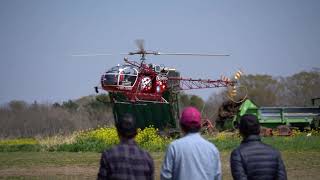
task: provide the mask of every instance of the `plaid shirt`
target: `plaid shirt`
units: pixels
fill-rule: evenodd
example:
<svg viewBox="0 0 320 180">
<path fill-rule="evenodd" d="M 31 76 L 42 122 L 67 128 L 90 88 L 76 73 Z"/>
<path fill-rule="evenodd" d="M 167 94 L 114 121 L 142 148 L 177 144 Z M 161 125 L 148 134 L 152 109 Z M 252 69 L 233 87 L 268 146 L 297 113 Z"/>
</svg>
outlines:
<svg viewBox="0 0 320 180">
<path fill-rule="evenodd" d="M 100 162 L 100 167 L 97 179 L 113 179 L 134 180 L 154 180 L 154 166 L 152 157 L 150 156 L 148 152 L 142 150 L 138 147 L 133 139 L 129 140 L 123 141 L 118 145 L 108 150 L 105 150 L 102 154 Z"/>
</svg>

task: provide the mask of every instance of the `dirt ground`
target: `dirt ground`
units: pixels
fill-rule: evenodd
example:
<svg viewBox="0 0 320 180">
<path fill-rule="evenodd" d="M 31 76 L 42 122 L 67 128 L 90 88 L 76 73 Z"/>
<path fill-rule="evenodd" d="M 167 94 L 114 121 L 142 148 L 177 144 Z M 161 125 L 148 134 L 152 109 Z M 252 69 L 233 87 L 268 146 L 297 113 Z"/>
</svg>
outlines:
<svg viewBox="0 0 320 180">
<path fill-rule="evenodd" d="M 15 153 L 0 153 L 0 179 L 95 179 L 98 170 L 100 154 L 96 153 L 76 153 L 54 152 L 17 152 Z M 320 179 L 320 152 L 282 152 L 282 155 L 285 162 L 289 179 Z M 223 172 L 223 179 L 232 179 L 230 173 L 229 158 L 230 152 L 222 152 L 221 156 Z M 164 153 L 151 153 L 155 161 L 156 169 L 156 179 L 159 179 L 159 173 Z"/>
</svg>

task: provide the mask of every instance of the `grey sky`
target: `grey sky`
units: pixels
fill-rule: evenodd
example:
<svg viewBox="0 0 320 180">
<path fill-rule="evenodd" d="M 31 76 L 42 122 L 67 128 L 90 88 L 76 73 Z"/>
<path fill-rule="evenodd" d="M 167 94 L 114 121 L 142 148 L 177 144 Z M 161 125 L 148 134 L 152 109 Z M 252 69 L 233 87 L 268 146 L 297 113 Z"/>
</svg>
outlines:
<svg viewBox="0 0 320 180">
<path fill-rule="evenodd" d="M 140 38 L 145 39 L 147 49 L 169 52 L 225 53 L 233 55 L 229 57 L 172 57 L 166 56 L 148 57 L 149 62 L 162 64 L 179 69 L 184 77 L 207 78 L 219 78 L 221 74 L 230 75 L 238 68 L 242 68 L 246 73 L 258 73 L 287 76 L 303 70 L 309 70 L 315 67 L 320 67 L 319 55 L 320 49 L 320 1 L 316 0 L 274 0 L 262 1 L 252 0 L 216 1 L 212 0 L 192 1 L 183 0 L 179 1 L 152 1 L 148 0 L 140 1 L 97 1 L 61 0 L 57 1 L 41 0 L 16 1 L 12 0 L 0 0 L 0 104 L 15 99 L 28 101 L 53 102 L 77 98 L 94 93 L 92 88 L 98 84 L 101 73 L 123 61 L 123 56 L 118 54 L 136 49 L 134 40 Z M 78 53 L 112 53 L 117 55 L 110 56 L 88 57 L 73 57 L 69 55 Z M 208 89 L 190 92 L 206 98 L 216 90 Z M 134 60 L 139 57 L 129 57 Z"/>
</svg>

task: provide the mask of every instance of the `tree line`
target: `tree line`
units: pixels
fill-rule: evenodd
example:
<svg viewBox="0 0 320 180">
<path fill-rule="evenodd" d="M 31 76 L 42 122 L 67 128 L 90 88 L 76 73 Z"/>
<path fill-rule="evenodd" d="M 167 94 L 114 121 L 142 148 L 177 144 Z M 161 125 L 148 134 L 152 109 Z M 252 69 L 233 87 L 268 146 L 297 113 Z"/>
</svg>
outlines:
<svg viewBox="0 0 320 180">
<path fill-rule="evenodd" d="M 23 101 L 14 100 L 5 105 L 0 108 L 0 137 L 4 138 L 17 137 L 51 136 L 58 134 L 62 134 L 62 135 L 71 133 L 77 130 L 82 130 L 90 128 L 94 128 L 100 125 L 111 125 L 113 122 L 113 116 L 111 106 L 107 103 L 108 96 L 104 94 L 97 96 L 87 96 L 74 101 L 70 100 L 62 103 L 44 104 L 40 104 L 36 102 L 29 104 Z M 101 98 L 104 101 L 100 101 Z"/>
</svg>

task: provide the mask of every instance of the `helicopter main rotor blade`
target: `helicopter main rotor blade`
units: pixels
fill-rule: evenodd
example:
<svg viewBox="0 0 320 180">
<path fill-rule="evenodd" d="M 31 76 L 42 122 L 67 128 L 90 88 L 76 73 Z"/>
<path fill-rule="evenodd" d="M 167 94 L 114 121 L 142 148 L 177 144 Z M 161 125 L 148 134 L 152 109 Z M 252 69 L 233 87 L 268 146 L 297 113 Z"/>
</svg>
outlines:
<svg viewBox="0 0 320 180">
<path fill-rule="evenodd" d="M 95 54 L 73 54 L 70 56 L 75 57 L 85 57 L 100 56 L 108 56 L 113 54 L 105 53 L 97 53 Z"/>
<path fill-rule="evenodd" d="M 193 56 L 231 56 L 228 54 L 207 54 L 191 53 L 165 53 L 157 52 L 153 54 L 156 55 L 178 55 Z"/>
<path fill-rule="evenodd" d="M 135 41 L 135 42 L 141 52 L 142 52 L 146 51 L 144 49 L 144 40 L 142 39 L 138 39 L 136 40 Z"/>
</svg>

